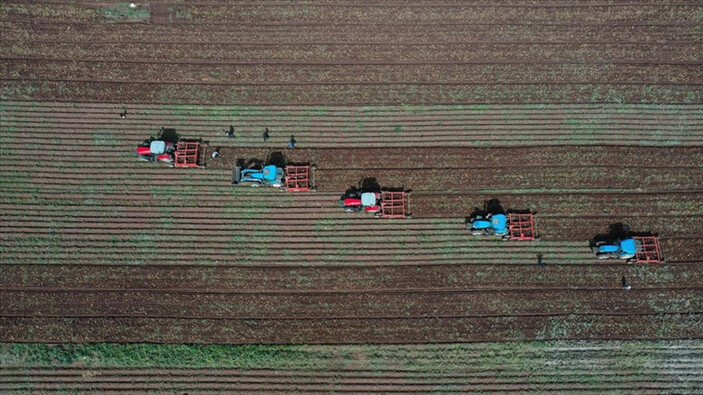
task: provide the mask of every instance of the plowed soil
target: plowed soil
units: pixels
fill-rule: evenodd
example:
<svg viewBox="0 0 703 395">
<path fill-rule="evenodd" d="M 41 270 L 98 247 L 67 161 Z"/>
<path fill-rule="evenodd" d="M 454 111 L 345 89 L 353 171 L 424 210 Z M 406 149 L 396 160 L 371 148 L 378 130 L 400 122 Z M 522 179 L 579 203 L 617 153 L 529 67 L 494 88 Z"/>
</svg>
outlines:
<svg viewBox="0 0 703 395">
<path fill-rule="evenodd" d="M 41 3 L 13 0 L 0 4 L 0 55 L 1 105 L 0 342 L 276 343 L 427 343 L 588 339 L 674 339 L 703 337 L 700 264 L 703 260 L 703 110 L 700 69 L 703 58 L 699 2 L 634 3 L 595 1 L 573 3 L 417 1 L 280 3 L 167 2 L 128 8 L 115 4 L 56 1 Z M 316 191 L 294 194 L 272 189 L 234 187 L 230 172 L 239 158 L 314 164 Z M 493 198 L 507 210 L 528 210 L 535 214 L 540 241 L 522 242 L 470 237 L 464 220 Z M 409 190 L 411 219 L 387 220 L 343 212 L 337 204 L 345 190 L 373 177 L 380 187 Z M 206 375 L 187 385 L 174 375 L 157 385 L 140 383 L 127 372 L 104 372 L 111 386 L 64 385 L 49 372 L 3 371 L 0 378 L 30 375 L 38 391 L 55 389 L 148 391 L 176 386 L 185 390 L 231 390 L 228 381 Z M 205 167 L 185 170 L 136 160 L 135 146 L 164 127 L 180 137 L 202 140 Z M 594 237 L 644 232 L 658 235 L 666 262 L 643 265 L 597 260 L 589 247 Z M 451 391 L 533 389 L 484 377 L 470 385 L 444 376 L 430 379 L 451 384 Z M 358 392 L 387 390 L 372 379 L 341 376 L 339 389 Z M 238 389 L 291 390 L 262 372 Z M 383 379 L 409 392 L 431 392 L 435 387 L 393 374 Z M 688 390 L 648 378 L 640 390 Z M 549 388 L 559 391 L 599 390 L 579 381 Z M 325 387 L 306 376 L 295 390 L 319 390 Z M 292 135 L 297 148 L 285 148 Z M 19 384 L 0 389 L 26 390 Z M 633 288 L 623 291 L 623 277 Z M 219 160 L 209 156 L 220 147 Z"/>
<path fill-rule="evenodd" d="M 3 96 L 23 99 L 133 103 L 313 104 L 542 103 L 640 102 L 701 103 L 700 63 L 703 55 L 699 25 L 700 4 L 688 2 L 645 3 L 537 3 L 511 2 L 447 3 L 407 2 L 375 4 L 318 2 L 314 4 L 258 3 L 170 3 L 140 4 L 134 11 L 112 4 L 55 2 L 41 4 L 15 0 L 3 3 L 0 19 L 3 28 L 2 63 Z"/>
</svg>

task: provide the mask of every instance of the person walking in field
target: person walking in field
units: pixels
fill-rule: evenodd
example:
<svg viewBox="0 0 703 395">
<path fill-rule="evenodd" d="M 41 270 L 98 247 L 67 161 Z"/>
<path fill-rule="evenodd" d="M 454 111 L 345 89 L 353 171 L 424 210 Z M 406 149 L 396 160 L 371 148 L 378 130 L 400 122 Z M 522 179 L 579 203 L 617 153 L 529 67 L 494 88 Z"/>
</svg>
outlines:
<svg viewBox="0 0 703 395">
<path fill-rule="evenodd" d="M 291 136 L 290 140 L 288 144 L 288 148 L 293 149 L 295 146 L 296 141 L 293 134 Z"/>
<path fill-rule="evenodd" d="M 233 138 L 235 137 L 234 133 L 234 129 L 233 125 L 231 125 L 229 127 L 229 131 L 225 133 L 228 138 Z"/>
<path fill-rule="evenodd" d="M 217 147 L 213 153 L 212 154 L 212 158 L 215 159 L 219 158 L 220 152 L 219 154 L 220 148 L 221 147 Z"/>
<path fill-rule="evenodd" d="M 541 269 L 545 267 L 546 265 L 542 262 L 543 255 L 542 253 L 538 253 L 537 256 L 537 264 L 539 269 Z"/>
<path fill-rule="evenodd" d="M 266 127 L 263 133 L 262 132 L 262 136 L 264 143 L 265 141 L 266 143 L 270 136 L 269 135 L 269 129 L 267 128 Z"/>
<path fill-rule="evenodd" d="M 126 108 L 124 108 L 121 110 L 123 111 L 119 113 L 121 114 L 119 114 L 122 119 L 125 119 L 127 114 Z"/>
<path fill-rule="evenodd" d="M 627 280 L 625 276 L 622 276 L 621 283 L 622 281 L 622 286 L 624 290 L 629 290 L 631 289 L 631 285 L 627 282 Z"/>
</svg>

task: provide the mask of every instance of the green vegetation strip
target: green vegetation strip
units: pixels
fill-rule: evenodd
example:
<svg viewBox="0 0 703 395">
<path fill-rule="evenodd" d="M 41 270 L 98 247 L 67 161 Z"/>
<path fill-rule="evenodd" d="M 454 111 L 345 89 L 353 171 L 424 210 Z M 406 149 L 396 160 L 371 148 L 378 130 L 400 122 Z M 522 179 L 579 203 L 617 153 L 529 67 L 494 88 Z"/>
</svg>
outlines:
<svg viewBox="0 0 703 395">
<path fill-rule="evenodd" d="M 276 346 L 272 345 L 194 345 L 164 344 L 65 344 L 61 345 L 6 343 L 0 344 L 0 367 L 83 367 L 106 368 L 219 368 L 304 370 L 367 369 L 380 371 L 392 369 L 442 372 L 468 370 L 477 367 L 485 369 L 555 369 L 560 366 L 569 365 L 579 366 L 586 355 L 598 360 L 600 366 L 638 371 L 667 362 L 674 362 L 703 354 L 703 340 L 680 340 L 676 341 L 571 341 L 480 343 L 405 345 Z"/>
</svg>

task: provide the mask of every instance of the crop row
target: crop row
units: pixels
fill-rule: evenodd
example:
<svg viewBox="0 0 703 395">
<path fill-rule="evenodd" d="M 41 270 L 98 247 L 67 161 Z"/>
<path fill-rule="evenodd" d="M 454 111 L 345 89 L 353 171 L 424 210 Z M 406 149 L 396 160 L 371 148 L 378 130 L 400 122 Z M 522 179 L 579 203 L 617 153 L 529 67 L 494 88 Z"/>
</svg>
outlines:
<svg viewBox="0 0 703 395">
<path fill-rule="evenodd" d="M 298 148 L 281 152 L 290 163 L 314 163 L 318 170 L 356 169 L 361 170 L 422 169 L 442 168 L 469 171 L 492 168 L 498 171 L 503 168 L 542 169 L 553 171 L 560 168 L 594 168 L 611 174 L 618 169 L 681 169 L 686 172 L 698 167 L 694 164 L 703 161 L 703 153 L 699 148 L 689 147 L 664 148 L 615 146 L 606 148 L 589 146 L 566 147 L 550 146 L 544 147 L 464 148 L 439 147 L 431 148 Z M 119 139 L 92 135 L 93 142 L 76 132 L 66 136 L 66 149 L 57 143 L 51 144 L 52 149 L 30 163 L 20 160 L 12 162 L 9 158 L 17 158 L 21 153 L 11 151 L 5 152 L 7 172 L 22 168 L 68 171 L 81 169 L 85 173 L 100 173 L 108 166 L 115 174 L 139 168 L 141 173 L 158 173 L 166 177 L 170 174 L 160 166 L 147 166 L 133 160 L 132 152 L 138 137 L 119 131 Z M 271 153 L 271 149 L 250 147 L 230 147 L 220 146 L 223 160 L 214 161 L 206 157 L 207 169 L 230 169 L 235 158 L 264 159 Z M 101 138 L 105 147 L 115 148 L 100 153 L 100 158 L 110 158 L 120 162 L 121 166 L 115 168 L 114 163 L 96 161 L 96 157 L 84 155 L 90 146 L 96 145 Z M 17 138 L 15 133 L 6 133 L 3 141 Z M 71 162 L 50 160 L 61 157 L 72 158 Z"/>
<path fill-rule="evenodd" d="M 93 373 L 99 377 L 82 377 L 77 374 L 70 378 L 43 377 L 37 372 L 30 374 L 24 380 L 0 383 L 0 390 L 12 392 L 36 391 L 89 392 L 180 392 L 216 393 L 227 392 L 323 392 L 332 391 L 336 393 L 384 393 L 400 391 L 404 393 L 422 393 L 442 391 L 453 392 L 509 392 L 516 391 L 599 392 L 604 391 L 683 392 L 694 391 L 701 384 L 695 373 L 686 372 L 667 374 L 651 373 L 647 375 L 631 375 L 626 373 L 610 376 L 600 376 L 596 373 L 582 373 L 561 374 L 558 379 L 553 375 L 533 374 L 529 376 L 505 377 L 502 372 L 488 372 L 501 375 L 500 383 L 490 377 L 469 378 L 465 377 L 445 378 L 420 376 L 395 378 L 379 374 L 370 374 L 365 377 L 348 377 L 340 374 L 334 377 L 317 378 L 267 374 L 257 377 L 229 372 L 228 377 L 203 375 L 194 377 L 180 376 L 173 373 L 151 373 L 149 377 L 137 377 L 127 374 L 111 377 L 98 371 Z"/>
<path fill-rule="evenodd" d="M 369 294 L 381 291 L 411 292 L 417 291 L 506 291 L 535 290 L 548 291 L 564 289 L 603 291 L 621 288 L 621 278 L 624 274 L 636 290 L 699 289 L 703 284 L 699 264 L 623 265 L 619 263 L 598 262 L 594 264 L 572 265 L 560 265 L 548 258 L 543 260 L 547 267 L 539 270 L 534 259 L 532 265 L 463 264 L 459 262 L 429 265 L 354 266 L 350 265 L 294 267 L 272 264 L 263 267 L 241 266 L 205 266 L 175 263 L 168 265 L 79 265 L 6 264 L 2 267 L 1 288 L 10 291 L 32 290 L 139 291 L 237 293 L 247 294 L 270 293 L 292 294 L 321 290 L 331 293 L 346 293 Z"/>
<path fill-rule="evenodd" d="M 338 203 L 343 190 L 294 194 L 289 194 L 276 190 L 234 187 L 224 178 L 222 184 L 208 183 L 201 184 L 184 182 L 179 184 L 156 183 L 152 186 L 95 184 L 91 186 L 68 185 L 64 186 L 60 184 L 39 188 L 43 180 L 24 178 L 18 174 L 15 178 L 5 177 L 8 187 L 0 194 L 5 204 L 46 205 L 48 210 L 60 211 L 62 206 L 90 206 L 83 209 L 105 206 L 153 207 L 146 212 L 153 216 L 159 208 L 171 207 L 173 211 L 188 212 L 190 207 L 211 207 L 213 219 L 230 218 L 269 217 L 273 215 L 278 219 L 313 218 L 318 219 L 321 214 L 340 213 L 332 217 L 365 218 L 363 214 L 355 215 L 341 212 Z M 702 215 L 699 204 L 701 191 L 634 190 L 580 189 L 533 189 L 488 188 L 470 191 L 462 189 L 435 191 L 416 191 L 410 195 L 410 209 L 418 218 L 429 217 L 464 218 L 479 208 L 483 208 L 485 202 L 496 198 L 506 210 L 530 210 L 546 217 L 567 217 L 638 216 L 645 217 L 689 215 L 693 218 Z M 400 187 L 389 180 L 383 182 L 389 187 Z M 200 213 L 198 217 L 207 221 L 207 214 Z M 355 180 L 350 180 L 351 185 L 356 184 Z M 199 191 L 206 187 L 206 192 Z"/>
<path fill-rule="evenodd" d="M 175 264 L 265 266 L 275 265 L 300 267 L 353 265 L 361 267 L 385 265 L 434 265 L 438 264 L 477 265 L 491 264 L 504 266 L 517 265 L 536 265 L 536 255 L 542 254 L 544 260 L 557 265 L 573 265 L 596 264 L 595 256 L 591 253 L 587 241 L 567 247 L 564 243 L 553 245 L 531 245 L 520 248 L 509 248 L 504 245 L 485 243 L 479 248 L 470 244 L 450 245 L 432 244 L 423 248 L 410 244 L 407 249 L 378 247 L 378 243 L 368 243 L 374 246 L 360 251 L 361 246 L 353 244 L 333 245 L 305 244 L 295 244 L 276 249 L 255 242 L 222 244 L 212 243 L 183 251 L 157 247 L 157 242 L 147 234 L 140 233 L 132 235 L 133 241 L 127 245 L 115 243 L 102 246 L 100 242 L 77 247 L 72 247 L 53 241 L 51 237 L 37 237 L 7 241 L 3 261 L 7 263 L 62 264 L 135 265 L 143 264 L 158 265 L 170 265 Z M 674 262 L 689 261 L 700 262 L 702 240 L 698 238 L 692 241 L 662 242 L 665 257 Z M 666 247 L 681 246 L 678 250 Z M 396 241 L 387 244 L 398 245 Z"/>
<path fill-rule="evenodd" d="M 621 288 L 613 286 L 606 290 L 577 290 L 568 285 L 562 289 L 546 290 L 429 290 L 385 291 L 335 294 L 326 290 L 308 291 L 304 293 L 253 293 L 149 291 L 79 290 L 1 290 L 0 294 L 6 304 L 2 314 L 6 317 L 134 317 L 234 319 L 327 319 L 336 317 L 379 318 L 464 317 L 554 315 L 571 313 L 588 314 L 701 313 L 703 309 L 702 289 L 657 289 L 636 288 L 624 296 Z"/>
<path fill-rule="evenodd" d="M 603 390 L 689 392 L 700 386 L 701 355 L 700 340 L 647 342 L 639 341 L 562 341 L 542 343 L 481 343 L 459 344 L 324 346 L 222 346 L 137 344 L 63 345 L 9 344 L 4 348 L 2 360 L 6 362 L 0 371 L 0 389 L 5 391 L 59 388 L 66 390 L 170 390 L 216 390 L 222 391 L 263 390 L 327 390 L 365 392 L 402 390 L 406 392 L 457 391 L 514 391 L 518 390 L 545 391 L 599 391 Z M 76 367 L 77 360 L 89 367 Z"/>
<path fill-rule="evenodd" d="M 458 63 L 473 62 L 483 63 L 512 61 L 517 62 L 546 61 L 570 63 L 633 61 L 653 60 L 661 62 L 702 62 L 703 44 L 697 42 L 639 43 L 477 43 L 395 44 L 391 43 L 373 44 L 318 44 L 314 43 L 286 44 L 264 44 L 150 43 L 131 41 L 124 43 L 42 43 L 7 43 L 0 52 L 1 57 L 8 59 L 31 57 L 43 62 L 58 59 L 95 60 L 109 62 L 115 61 L 152 59 L 156 53 L 162 62 L 171 61 L 253 63 L 296 64 L 324 63 L 328 64 L 421 63 L 450 62 Z M 138 74 L 123 74 L 117 76 L 121 80 L 128 76 L 132 79 L 138 78 Z M 162 69 L 170 71 L 171 65 L 161 64 Z M 83 77 L 91 77 L 90 72 Z"/>
<path fill-rule="evenodd" d="M 213 117 L 234 117 L 243 116 L 255 118 L 269 116 L 312 118 L 330 114 L 336 118 L 355 117 L 377 117 L 379 122 L 390 117 L 435 116 L 441 120 L 449 116 L 465 115 L 471 117 L 487 118 L 512 116 L 516 119 L 538 119 L 546 121 L 555 116 L 595 117 L 606 116 L 624 116 L 628 114 L 632 117 L 647 119 L 654 114 L 663 117 L 700 113 L 702 107 L 697 104 L 663 104 L 611 103 L 593 104 L 575 103 L 553 104 L 509 104 L 453 105 L 432 104 L 418 105 L 391 105 L 339 106 L 329 105 L 319 106 L 287 105 L 281 104 L 269 106 L 234 105 L 198 105 L 133 103 L 130 108 L 138 110 L 135 114 L 149 115 L 142 121 L 161 116 L 182 120 L 190 116 Z M 113 102 L 65 102 L 5 100 L 0 108 L 4 111 L 16 111 L 27 116 L 46 113 L 50 115 L 72 117 L 78 120 L 83 119 L 79 115 L 93 116 L 97 114 L 110 114 L 114 116 L 114 111 L 122 108 Z"/>
<path fill-rule="evenodd" d="M 438 84 L 519 83 L 548 84 L 587 81 L 591 83 L 616 81 L 624 83 L 652 82 L 685 84 L 700 79 L 700 64 L 661 65 L 618 65 L 540 64 L 532 65 L 518 64 L 500 65 L 468 64 L 392 65 L 297 65 L 209 64 L 201 62 L 194 64 L 171 64 L 166 70 L 162 63 L 151 63 L 146 59 L 142 62 L 129 62 L 129 74 L 124 74 L 125 64 L 118 61 L 104 61 L 46 60 L 26 59 L 6 59 L 0 68 L 0 74 L 10 77 L 20 77 L 32 79 L 69 80 L 77 75 L 88 76 L 92 79 L 130 82 L 136 77 L 148 81 L 189 83 L 194 82 L 205 82 L 228 85 L 318 84 L 367 84 L 374 83 L 385 85 L 393 83 L 406 84 L 429 83 Z"/>
<path fill-rule="evenodd" d="M 396 24 L 285 23 L 193 24 L 189 23 L 161 24 L 154 22 L 150 25 L 113 23 L 109 24 L 82 24 L 78 30 L 74 24 L 45 20 L 38 24 L 22 19 L 9 20 L 0 20 L 4 41 L 29 44 L 36 42 L 62 42 L 66 43 L 95 42 L 102 43 L 138 41 L 146 43 L 159 42 L 186 43 L 263 43 L 427 43 L 470 42 L 625 42 L 676 42 L 691 41 L 700 37 L 696 29 L 697 23 L 678 23 L 674 24 L 646 23 L 628 24 L 596 23 L 592 24 L 576 23 L 568 24 L 556 23 L 488 24 L 484 23 L 462 24 L 414 24 L 410 30 Z"/>
<path fill-rule="evenodd" d="M 442 318 L 428 317 L 424 318 L 332 319 L 219 320 L 207 319 L 115 318 L 40 318 L 0 317 L 0 339 L 12 342 L 68 342 L 73 343 L 96 342 L 155 342 L 230 344 L 280 344 L 399 343 L 419 343 L 436 342 L 548 340 L 629 338 L 634 336 L 641 339 L 699 338 L 703 330 L 700 313 L 681 314 L 607 315 L 576 314 L 533 316 L 510 316 Z"/>
<path fill-rule="evenodd" d="M 550 190 L 588 190 L 608 192 L 609 187 L 619 190 L 630 190 L 644 192 L 690 192 L 691 180 L 703 180 L 703 170 L 694 168 L 677 168 L 673 167 L 660 169 L 625 168 L 616 170 L 596 167 L 554 168 L 544 168 L 541 172 L 533 168 L 512 167 L 489 169 L 470 169 L 439 167 L 419 169 L 375 170 L 352 166 L 347 169 L 330 170 L 318 169 L 315 173 L 315 183 L 321 190 L 328 191 L 344 190 L 364 179 L 374 178 L 387 187 L 403 186 L 416 191 L 499 190 Z M 161 174 L 151 168 L 134 176 L 135 166 L 129 166 L 118 171 L 107 173 L 105 168 L 58 168 L 34 166 L 9 166 L 4 170 L 9 172 L 7 179 L 15 178 L 15 187 L 23 185 L 20 174 L 28 170 L 32 172 L 25 177 L 25 182 L 41 181 L 47 188 L 69 189 L 88 185 L 106 187 L 118 185 L 120 190 L 143 189 L 143 183 L 150 180 L 149 187 L 189 183 L 203 187 L 221 188 L 231 182 L 231 173 L 234 163 L 229 163 L 221 167 L 227 167 L 229 171 L 197 172 L 189 174 L 161 169 Z M 609 174 L 607 187 L 603 185 L 603 174 Z M 96 183 L 96 175 L 101 180 Z"/>
<path fill-rule="evenodd" d="M 304 5 L 272 3 L 229 4 L 200 2 L 196 4 L 167 4 L 141 7 L 156 14 L 165 22 L 178 22 L 218 24 L 236 22 L 241 23 L 289 23 L 292 19 L 300 23 L 329 23 L 352 24 L 360 23 L 389 24 L 439 24 L 443 23 L 520 24 L 527 20 L 537 24 L 559 23 L 564 24 L 593 23 L 607 23 L 616 24 L 630 22 L 644 23 L 649 22 L 696 23 L 695 14 L 701 9 L 699 4 L 687 2 L 654 3 L 606 4 L 601 2 L 593 4 L 491 4 L 425 3 L 379 4 L 337 3 L 331 4 L 317 3 Z M 25 1 L 12 1 L 4 4 L 1 16 L 5 18 L 61 20 L 67 22 L 97 22 L 110 19 L 128 19 L 138 15 L 130 15 L 127 9 L 124 16 L 110 14 L 116 6 L 67 3 L 47 3 L 38 8 Z"/>
<path fill-rule="evenodd" d="M 117 125 L 113 122 L 59 127 L 51 122 L 29 126 L 8 123 L 7 145 L 13 148 L 22 147 L 26 150 L 38 150 L 26 144 L 39 143 L 52 147 L 42 155 L 55 156 L 72 152 L 77 156 L 88 149 L 101 150 L 106 157 L 124 155 L 132 152 L 135 145 L 144 139 L 157 134 L 162 125 L 176 126 L 176 131 L 187 137 L 206 137 L 212 146 L 222 146 L 244 144 L 250 146 L 282 148 L 286 147 L 291 135 L 295 135 L 298 147 L 337 148 L 423 147 L 427 148 L 446 147 L 489 148 L 549 146 L 590 146 L 597 145 L 612 146 L 625 145 L 631 140 L 635 146 L 697 146 L 702 139 L 695 123 L 668 125 L 627 124 L 606 126 L 570 121 L 540 128 L 536 125 L 519 123 L 469 126 L 435 123 L 431 125 L 400 122 L 375 125 L 359 121 L 356 126 L 323 122 L 316 125 L 308 123 L 276 123 L 274 127 L 268 120 L 231 122 L 232 126 L 236 125 L 235 140 L 227 139 L 223 131 L 227 120 L 207 124 L 189 125 L 181 122 L 166 120 L 131 128 L 131 123 Z M 261 134 L 264 129 L 269 127 L 273 130 L 270 141 L 262 141 Z M 126 141 L 114 140 L 114 136 L 124 133 Z M 120 149 L 110 152 L 103 151 L 109 147 Z M 67 141 L 74 141 L 77 146 L 71 147 Z M 638 135 L 636 141 L 632 140 L 634 134 Z M 47 128 L 51 128 L 52 133 L 48 133 Z"/>
<path fill-rule="evenodd" d="M 640 102 L 695 103 L 703 101 L 698 83 L 688 84 L 664 85 L 656 83 L 626 84 L 615 82 L 602 84 L 585 82 L 562 84 L 515 84 L 425 85 L 421 84 L 379 86 L 369 85 L 361 88 L 355 85 L 298 85 L 234 86 L 203 83 L 197 84 L 163 83 L 139 80 L 125 82 L 94 80 L 48 80 L 4 79 L 2 95 L 7 98 L 28 100 L 83 101 L 165 103 L 206 103 L 229 104 L 237 103 L 258 104 L 276 104 L 280 103 L 313 105 L 336 104 L 363 105 L 367 104 L 438 103 L 460 104 L 475 103 L 563 103 Z"/>
</svg>

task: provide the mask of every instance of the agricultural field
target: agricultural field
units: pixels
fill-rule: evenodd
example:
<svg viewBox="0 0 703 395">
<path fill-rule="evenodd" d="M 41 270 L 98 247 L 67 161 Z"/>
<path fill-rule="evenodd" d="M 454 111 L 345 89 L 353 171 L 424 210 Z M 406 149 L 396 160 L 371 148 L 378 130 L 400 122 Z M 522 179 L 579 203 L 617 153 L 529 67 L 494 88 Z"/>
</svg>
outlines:
<svg viewBox="0 0 703 395">
<path fill-rule="evenodd" d="M 703 327 L 703 4 L 690 1 L 644 2 L 605 0 L 555 3 L 523 0 L 490 1 L 278 2 L 189 2 L 129 3 L 11 0 L 0 3 L 0 208 L 0 391 L 322 391 L 592 391 L 689 392 L 700 388 Z M 296 193 L 231 185 L 236 161 L 272 158 L 315 165 L 315 191 Z M 505 241 L 471 236 L 466 227 L 467 217 L 490 201 L 507 209 L 535 212 L 538 241 Z M 364 180 L 410 192 L 409 219 L 380 219 L 339 208 L 340 196 Z M 204 167 L 189 169 L 138 161 L 134 147 L 163 128 L 181 138 L 202 140 Z M 657 234 L 665 260 L 651 265 L 598 260 L 589 247 L 595 237 L 631 233 Z M 292 135 L 297 147 L 286 148 Z M 632 287 L 623 291 L 623 276 Z"/>
<path fill-rule="evenodd" d="M 520 391 L 595 392 L 609 391 L 647 393 L 673 392 L 694 394 L 701 386 L 700 370 L 703 344 L 698 340 L 670 341 L 555 341 L 551 342 L 394 345 L 221 346 L 217 345 L 120 345 L 112 344 L 59 346 L 28 344 L 17 344 L 0 349 L 0 389 L 6 392 L 240 392 L 324 392 L 328 391 L 364 393 L 385 392 L 421 393 L 436 392 L 516 392 Z"/>
</svg>

